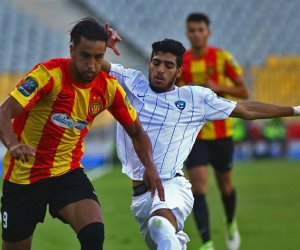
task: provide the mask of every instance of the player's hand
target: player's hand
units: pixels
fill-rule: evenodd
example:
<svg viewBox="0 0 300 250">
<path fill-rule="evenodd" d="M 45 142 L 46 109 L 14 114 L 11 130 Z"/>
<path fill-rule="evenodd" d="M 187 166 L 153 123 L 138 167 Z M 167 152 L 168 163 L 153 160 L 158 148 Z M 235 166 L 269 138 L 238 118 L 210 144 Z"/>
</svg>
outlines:
<svg viewBox="0 0 300 250">
<path fill-rule="evenodd" d="M 218 93 L 219 91 L 219 86 L 209 77 L 207 77 L 207 81 L 206 82 L 203 86 L 204 86 L 212 90 L 213 92 Z"/>
<path fill-rule="evenodd" d="M 151 197 L 153 198 L 157 188 L 158 195 L 161 201 L 165 201 L 165 198 L 164 189 L 160 178 L 155 167 L 154 166 L 150 168 L 149 167 L 145 169 L 143 180 L 149 192 L 151 192 Z"/>
<path fill-rule="evenodd" d="M 29 161 L 29 157 L 35 155 L 35 151 L 36 151 L 31 145 L 23 144 L 18 144 L 13 146 L 12 146 L 9 150 L 12 157 L 16 159 L 16 160 L 20 160 L 24 163 Z"/>
<path fill-rule="evenodd" d="M 123 40 L 121 38 L 115 30 L 110 27 L 108 23 L 106 23 L 105 26 L 105 28 L 109 34 L 109 38 L 110 37 L 108 41 L 107 46 L 112 49 L 115 54 L 119 56 L 120 54 L 120 52 L 116 45 Z"/>
</svg>

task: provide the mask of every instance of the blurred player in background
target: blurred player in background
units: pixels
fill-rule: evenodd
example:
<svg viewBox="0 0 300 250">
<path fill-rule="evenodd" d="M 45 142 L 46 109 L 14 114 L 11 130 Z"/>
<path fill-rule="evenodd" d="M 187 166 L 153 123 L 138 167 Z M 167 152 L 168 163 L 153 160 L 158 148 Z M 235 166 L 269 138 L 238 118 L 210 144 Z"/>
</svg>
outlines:
<svg viewBox="0 0 300 250">
<path fill-rule="evenodd" d="M 210 234 L 209 215 L 207 204 L 205 196 L 208 188 L 208 164 L 212 165 L 215 171 L 216 178 L 221 194 L 226 216 L 226 242 L 229 250 L 235 250 L 239 248 L 240 242 L 240 238 L 235 217 L 236 199 L 236 192 L 232 183 L 232 169 L 233 163 L 234 143 L 232 138 L 233 132 L 233 126 L 231 118 L 228 119 L 209 122 L 203 126 L 199 134 L 191 152 L 186 162 L 190 180 L 192 184 L 192 189 L 195 201 L 193 210 L 195 221 L 204 244 L 200 249 L 203 250 L 212 250 L 214 249 Z M 208 43 L 208 39 L 210 35 L 210 22 L 209 17 L 202 13 L 193 13 L 188 16 L 186 22 L 186 34 L 192 47 L 184 54 L 182 81 L 186 84 L 201 85 L 209 88 L 220 96 L 225 97 L 231 96 L 241 98 L 248 98 L 248 93 L 245 82 L 242 76 L 242 70 L 231 54 L 222 49 L 211 47 Z M 234 85 L 228 86 L 228 78 Z"/>
<path fill-rule="evenodd" d="M 106 49 L 110 44 L 109 36 L 106 30 L 96 20 L 87 18 L 78 22 L 71 31 L 71 44 L 70 48 L 71 58 L 61 59 L 53 59 L 35 66 L 10 94 L 0 107 L 0 137 L 7 150 L 3 163 L 3 191 L 1 212 L 2 216 L 2 234 L 4 250 L 31 250 L 32 237 L 37 223 L 43 222 L 48 204 L 51 215 L 69 224 L 76 233 L 81 245 L 81 250 L 98 250 L 103 249 L 104 234 L 104 227 L 99 202 L 93 187 L 83 170 L 80 161 L 83 154 L 83 140 L 90 128 L 95 117 L 104 110 L 108 109 L 124 128 L 131 139 L 137 154 L 145 167 L 144 181 L 153 194 L 158 186 L 160 198 L 164 199 L 163 191 L 156 169 L 153 164 L 151 142 L 142 127 L 135 111 L 122 88 L 116 79 L 101 71 L 101 66 Z"/>
<path fill-rule="evenodd" d="M 129 99 L 139 115 L 143 127 L 151 139 L 153 147 L 153 159 L 165 190 L 165 201 L 161 201 L 157 195 L 152 199 L 142 179 L 144 169 L 142 164 L 134 152 L 132 143 L 122 127 L 118 123 L 117 132 L 117 145 L 118 155 L 123 167 L 122 171 L 132 180 L 133 192 L 131 211 L 139 224 L 141 232 L 149 249 L 168 250 L 185 250 L 188 237 L 182 230 L 187 216 L 191 213 L 193 205 L 193 197 L 189 181 L 184 178 L 182 168 L 185 160 L 189 154 L 200 130 L 205 123 L 214 120 L 226 119 L 230 116 L 251 119 L 298 115 L 300 107 L 283 107 L 257 102 L 241 102 L 237 103 L 217 96 L 212 90 L 198 86 L 189 86 L 179 87 L 175 85 L 176 78 L 181 77 L 183 56 L 185 49 L 180 42 L 170 39 L 166 39 L 152 44 L 152 52 L 149 64 L 149 74 L 148 78 L 140 72 L 133 69 L 127 69 L 118 64 L 112 64 L 106 61 L 103 62 L 103 70 L 116 77 L 126 92 Z M 107 26 L 110 33 L 116 32 Z"/>
</svg>

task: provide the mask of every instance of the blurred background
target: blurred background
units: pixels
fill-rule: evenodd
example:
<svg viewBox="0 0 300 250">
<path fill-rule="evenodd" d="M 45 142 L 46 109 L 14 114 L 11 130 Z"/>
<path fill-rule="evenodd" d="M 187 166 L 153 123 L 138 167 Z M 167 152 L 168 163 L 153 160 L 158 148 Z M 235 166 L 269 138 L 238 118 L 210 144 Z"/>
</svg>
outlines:
<svg viewBox="0 0 300 250">
<path fill-rule="evenodd" d="M 300 79 L 300 0 L 250 0 L 246 1 L 236 0 L 146 0 L 41 0 L 0 0 L 0 102 L 4 100 L 12 89 L 35 64 L 56 57 L 69 57 L 69 32 L 74 22 L 83 17 L 90 16 L 98 18 L 102 23 L 109 22 L 112 27 L 117 30 L 123 39 L 120 58 L 108 51 L 106 59 L 140 70 L 147 75 L 148 60 L 151 52 L 151 43 L 168 37 L 181 41 L 189 48 L 185 33 L 185 19 L 189 13 L 200 11 L 208 14 L 212 20 L 210 44 L 230 51 L 242 66 L 251 94 L 251 99 L 276 104 L 294 106 L 300 104 L 300 93 L 299 89 Z M 294 178 L 300 178 L 300 143 L 300 119 L 289 119 L 274 119 L 262 121 L 246 122 L 235 119 L 235 134 L 236 148 L 235 157 L 239 166 L 261 166 L 263 173 L 257 172 L 258 176 L 272 172 L 271 165 L 280 177 L 287 171 L 284 167 L 290 164 L 291 174 Z M 95 178 L 108 166 L 118 165 L 115 161 L 114 122 L 109 114 L 103 113 L 98 117 L 90 134 L 86 141 L 86 154 L 82 162 Z M 300 241 L 299 245 L 277 248 L 280 249 L 300 249 Z M 0 158 L 5 154 L 5 148 L 0 144 Z M 293 204 L 293 209 L 300 211 L 300 202 Z M 254 247 L 257 249 L 278 249 L 274 246 L 270 248 Z M 127 249 L 144 249 L 143 247 Z M 121 249 L 116 247 L 106 249 Z M 273 184 L 277 186 L 277 180 Z M 122 244 L 127 244 L 125 240 Z"/>
</svg>

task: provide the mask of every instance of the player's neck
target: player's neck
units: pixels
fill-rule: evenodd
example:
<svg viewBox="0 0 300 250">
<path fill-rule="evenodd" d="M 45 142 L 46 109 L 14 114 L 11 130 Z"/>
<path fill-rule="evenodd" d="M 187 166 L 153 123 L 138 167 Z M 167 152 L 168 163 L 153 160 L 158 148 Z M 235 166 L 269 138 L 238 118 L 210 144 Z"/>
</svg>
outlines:
<svg viewBox="0 0 300 250">
<path fill-rule="evenodd" d="M 191 49 L 192 57 L 198 58 L 196 57 L 201 57 L 207 54 L 208 49 L 208 45 L 206 45 L 202 47 L 192 47 Z"/>
</svg>

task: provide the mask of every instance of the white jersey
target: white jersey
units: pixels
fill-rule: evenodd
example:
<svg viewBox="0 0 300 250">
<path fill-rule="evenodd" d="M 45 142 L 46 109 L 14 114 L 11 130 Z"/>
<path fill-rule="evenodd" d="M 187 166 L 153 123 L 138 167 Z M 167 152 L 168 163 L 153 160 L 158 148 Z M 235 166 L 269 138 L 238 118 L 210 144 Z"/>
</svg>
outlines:
<svg viewBox="0 0 300 250">
<path fill-rule="evenodd" d="M 227 118 L 236 106 L 236 102 L 230 101 L 219 97 L 209 89 L 198 86 L 192 86 L 176 87 L 171 91 L 163 93 L 156 93 L 150 88 L 148 79 L 140 72 L 132 69 L 126 69 L 122 66 L 117 64 L 112 64 L 110 74 L 118 79 L 119 82 L 125 90 L 130 101 L 138 113 L 142 126 L 149 136 L 151 140 L 153 148 L 153 159 L 159 175 L 163 179 L 173 178 L 177 173 L 183 174 L 182 170 L 184 161 L 188 156 L 196 139 L 197 135 L 201 128 L 206 122 L 214 120 L 222 120 Z M 122 171 L 133 180 L 143 180 L 144 167 L 136 154 L 131 140 L 121 125 L 117 124 L 117 150 L 118 156 L 122 164 Z"/>
</svg>

